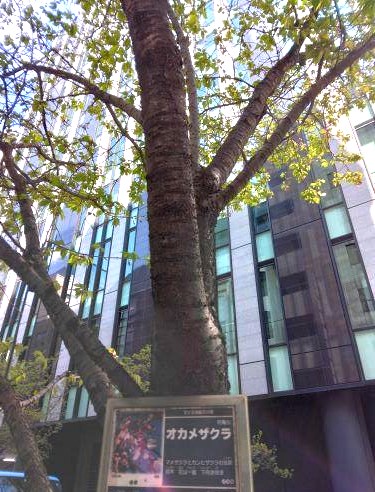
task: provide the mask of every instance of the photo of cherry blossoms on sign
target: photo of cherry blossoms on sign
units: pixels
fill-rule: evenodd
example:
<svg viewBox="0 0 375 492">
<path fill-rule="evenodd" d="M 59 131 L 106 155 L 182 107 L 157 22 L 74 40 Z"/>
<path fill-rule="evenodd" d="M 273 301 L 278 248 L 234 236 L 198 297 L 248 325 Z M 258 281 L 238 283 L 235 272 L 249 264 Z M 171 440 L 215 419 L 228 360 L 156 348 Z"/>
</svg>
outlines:
<svg viewBox="0 0 375 492">
<path fill-rule="evenodd" d="M 118 410 L 115 412 L 114 429 L 111 460 L 111 476 L 113 485 L 146 485 L 150 486 L 160 481 L 162 477 L 162 447 L 163 423 L 164 413 L 161 411 L 142 411 L 138 412 L 134 411 Z"/>
</svg>

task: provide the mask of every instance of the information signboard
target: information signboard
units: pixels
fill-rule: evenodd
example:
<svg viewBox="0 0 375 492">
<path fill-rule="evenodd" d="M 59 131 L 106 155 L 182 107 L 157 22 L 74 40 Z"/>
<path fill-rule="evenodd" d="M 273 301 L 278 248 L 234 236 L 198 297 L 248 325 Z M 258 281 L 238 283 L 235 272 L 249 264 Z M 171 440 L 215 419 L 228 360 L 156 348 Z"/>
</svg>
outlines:
<svg viewBox="0 0 375 492">
<path fill-rule="evenodd" d="M 249 428 L 246 396 L 190 396 L 188 397 L 165 397 L 113 399 L 109 400 L 106 415 L 102 450 L 98 492 L 125 492 L 136 491 L 151 492 L 196 491 L 206 492 L 218 490 L 248 492 L 252 491 L 252 487 Z"/>
</svg>

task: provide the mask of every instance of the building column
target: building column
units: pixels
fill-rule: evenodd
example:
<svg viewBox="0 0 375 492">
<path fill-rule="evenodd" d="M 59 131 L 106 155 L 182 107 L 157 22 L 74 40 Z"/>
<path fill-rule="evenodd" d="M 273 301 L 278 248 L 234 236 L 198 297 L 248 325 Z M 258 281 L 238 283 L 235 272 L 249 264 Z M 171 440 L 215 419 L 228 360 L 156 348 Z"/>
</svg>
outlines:
<svg viewBox="0 0 375 492">
<path fill-rule="evenodd" d="M 356 392 L 348 390 L 339 390 L 327 393 L 322 393 L 319 397 L 321 403 L 324 429 L 331 476 L 332 487 L 334 492 L 375 492 L 375 466 L 363 413 L 362 405 L 359 396 Z"/>
</svg>

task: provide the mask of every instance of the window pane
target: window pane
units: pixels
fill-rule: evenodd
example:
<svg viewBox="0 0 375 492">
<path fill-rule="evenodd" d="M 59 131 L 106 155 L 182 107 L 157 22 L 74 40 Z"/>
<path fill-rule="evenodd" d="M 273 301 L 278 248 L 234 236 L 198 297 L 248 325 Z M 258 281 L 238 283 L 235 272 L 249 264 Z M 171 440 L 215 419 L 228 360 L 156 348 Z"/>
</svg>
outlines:
<svg viewBox="0 0 375 492">
<path fill-rule="evenodd" d="M 85 387 L 82 387 L 78 412 L 78 417 L 86 417 L 87 413 L 88 406 L 89 400 L 89 396 L 87 391 Z"/>
<path fill-rule="evenodd" d="M 121 357 L 123 357 L 125 353 L 125 347 L 126 335 L 128 315 L 128 310 L 126 309 L 120 309 L 119 315 L 117 336 L 116 349 L 117 354 Z"/>
<path fill-rule="evenodd" d="M 106 232 L 105 240 L 106 239 L 108 239 L 112 237 L 113 229 L 113 221 L 111 220 L 110 219 L 107 225 Z"/>
<path fill-rule="evenodd" d="M 267 231 L 256 235 L 256 245 L 258 260 L 258 262 L 262 262 L 266 260 L 274 258 L 274 252 L 272 240 L 272 236 L 270 231 Z"/>
<path fill-rule="evenodd" d="M 205 9 L 205 13 L 203 23 L 204 26 L 207 26 L 211 24 L 214 20 L 214 4 L 213 0 L 209 0 L 206 4 Z"/>
<path fill-rule="evenodd" d="M 254 228 L 256 234 L 263 232 L 270 229 L 270 222 L 268 210 L 268 206 L 267 202 L 263 202 L 252 209 Z"/>
<path fill-rule="evenodd" d="M 263 307 L 263 314 L 265 322 L 265 326 L 269 345 L 285 342 L 285 331 L 281 297 L 277 274 L 274 265 L 268 265 L 259 269 L 260 285 Z"/>
<path fill-rule="evenodd" d="M 129 277 L 132 272 L 133 264 L 133 260 L 128 259 L 126 262 L 125 271 L 125 278 Z"/>
<path fill-rule="evenodd" d="M 130 290 L 130 282 L 125 282 L 123 285 L 122 289 L 120 305 L 122 307 L 127 306 L 129 302 Z"/>
<path fill-rule="evenodd" d="M 135 207 L 134 209 L 133 207 L 130 215 L 129 228 L 133 228 L 136 227 L 137 223 L 138 211 L 138 207 Z"/>
<path fill-rule="evenodd" d="M 364 108 L 360 108 L 356 107 L 350 110 L 349 116 L 351 121 L 353 125 L 358 125 L 364 122 L 373 118 L 373 111 L 371 108 L 371 103 L 367 100 Z"/>
<path fill-rule="evenodd" d="M 361 128 L 357 129 L 357 133 L 361 148 L 361 152 L 367 167 L 370 173 L 375 172 L 375 123 L 373 122 Z"/>
<path fill-rule="evenodd" d="M 127 251 L 130 252 L 134 252 L 135 248 L 135 242 L 136 230 L 133 230 L 129 232 L 128 242 Z"/>
<path fill-rule="evenodd" d="M 98 291 L 95 297 L 95 302 L 93 315 L 95 315 L 100 314 L 102 306 L 104 295 L 104 290 Z"/>
<path fill-rule="evenodd" d="M 375 330 L 368 330 L 355 333 L 355 335 L 362 365 L 365 377 L 365 379 L 375 379 Z"/>
<path fill-rule="evenodd" d="M 99 226 L 96 231 L 94 243 L 100 243 L 102 238 L 103 226 Z"/>
<path fill-rule="evenodd" d="M 344 206 L 337 206 L 326 210 L 324 212 L 330 239 L 334 239 L 351 233 L 352 232 L 348 217 L 346 210 Z"/>
<path fill-rule="evenodd" d="M 216 249 L 216 273 L 217 275 L 221 275 L 227 273 L 231 271 L 230 258 L 230 250 L 228 246 L 224 247 L 223 247 Z"/>
<path fill-rule="evenodd" d="M 230 394 L 239 394 L 238 368 L 237 356 L 235 355 L 231 355 L 233 356 L 228 356 L 228 377 L 230 384 Z"/>
<path fill-rule="evenodd" d="M 92 298 L 90 296 L 88 299 L 87 297 L 84 303 L 82 314 L 82 318 L 84 319 L 88 317 L 89 315 L 91 303 Z"/>
<path fill-rule="evenodd" d="M 321 207 L 326 208 L 343 202 L 342 198 L 341 191 L 339 186 L 334 186 L 332 182 L 335 170 L 332 166 L 326 167 L 324 168 L 317 164 L 314 164 L 313 167 L 315 177 L 320 179 L 324 179 L 325 181 L 324 185 L 322 186 L 322 190 L 326 195 L 321 197 Z"/>
<path fill-rule="evenodd" d="M 373 297 L 369 288 L 363 268 L 361 263 L 358 249 L 354 243 L 344 243 L 334 246 L 333 249 L 339 275 L 343 289 L 346 302 L 353 328 L 361 328 L 375 325 L 375 307 Z"/>
<path fill-rule="evenodd" d="M 65 412 L 65 419 L 71 419 L 73 416 L 74 407 L 75 399 L 77 391 L 77 387 L 76 386 L 69 388 L 68 394 L 66 407 Z"/>
<path fill-rule="evenodd" d="M 275 347 L 269 349 L 270 362 L 272 378 L 273 387 L 274 391 L 283 391 L 293 389 L 289 358 L 288 351 L 286 346 L 281 346 Z"/>
<path fill-rule="evenodd" d="M 215 229 L 215 246 L 218 247 L 229 244 L 229 227 L 228 218 L 224 217 L 225 218 L 219 218 L 216 224 Z"/>
<path fill-rule="evenodd" d="M 218 285 L 218 315 L 222 330 L 226 340 L 226 346 L 228 354 L 236 353 L 237 350 L 236 345 L 236 337 L 234 319 L 233 299 L 232 290 L 232 281 L 230 278 L 219 282 Z"/>
</svg>

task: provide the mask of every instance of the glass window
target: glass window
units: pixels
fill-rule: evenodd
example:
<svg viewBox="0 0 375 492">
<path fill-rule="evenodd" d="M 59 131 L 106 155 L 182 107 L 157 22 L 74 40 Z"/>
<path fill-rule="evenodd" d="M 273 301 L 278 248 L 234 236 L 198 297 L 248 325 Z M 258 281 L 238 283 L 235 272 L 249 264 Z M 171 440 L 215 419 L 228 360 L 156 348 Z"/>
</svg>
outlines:
<svg viewBox="0 0 375 492">
<path fill-rule="evenodd" d="M 131 230 L 129 233 L 128 241 L 127 252 L 134 252 L 135 248 L 135 244 L 136 230 Z"/>
<path fill-rule="evenodd" d="M 65 419 L 71 419 L 73 416 L 75 400 L 76 395 L 77 391 L 77 388 L 78 387 L 74 386 L 69 389 L 67 398 L 67 402 L 65 412 Z"/>
<path fill-rule="evenodd" d="M 204 21 L 203 25 L 206 26 L 210 25 L 214 20 L 214 2 L 213 0 L 209 0 L 206 4 L 205 8 L 205 12 Z"/>
<path fill-rule="evenodd" d="M 356 130 L 358 138 L 361 148 L 361 152 L 367 167 L 370 173 L 375 172 L 375 122 L 371 122 L 371 123 Z"/>
<path fill-rule="evenodd" d="M 256 234 L 263 232 L 270 229 L 270 222 L 267 202 L 263 202 L 252 209 L 254 229 Z"/>
<path fill-rule="evenodd" d="M 277 347 L 273 347 L 269 349 L 269 354 L 273 387 L 274 391 L 284 391 L 288 390 L 293 389 L 288 350 L 286 346 L 279 346 Z"/>
<path fill-rule="evenodd" d="M 263 307 L 263 313 L 267 336 L 269 345 L 285 342 L 285 329 L 279 284 L 277 275 L 274 264 L 259 268 L 260 287 Z"/>
<path fill-rule="evenodd" d="M 229 227 L 228 220 L 225 216 L 224 218 L 219 218 L 216 225 L 215 230 L 215 246 L 218 247 L 229 244 Z"/>
<path fill-rule="evenodd" d="M 366 380 L 371 379 L 375 379 L 375 330 L 367 330 L 365 331 L 356 332 L 355 336 L 362 365 L 364 374 Z"/>
<path fill-rule="evenodd" d="M 111 220 L 109 220 L 107 224 L 106 231 L 105 240 L 110 239 L 112 237 L 113 231 L 113 221 Z"/>
<path fill-rule="evenodd" d="M 82 387 L 81 392 L 79 405 L 78 412 L 78 417 L 86 417 L 88 408 L 89 400 L 89 396 L 87 391 L 85 387 Z"/>
<path fill-rule="evenodd" d="M 229 246 L 224 246 L 226 247 L 217 248 L 216 251 L 216 273 L 218 276 L 223 274 L 228 273 L 231 271 L 230 257 L 230 251 Z"/>
<path fill-rule="evenodd" d="M 133 264 L 133 260 L 128 259 L 127 261 L 126 259 L 125 272 L 125 278 L 129 277 L 132 272 Z"/>
<path fill-rule="evenodd" d="M 93 315 L 95 315 L 100 314 L 102 307 L 103 300 L 104 296 L 104 290 L 100 290 L 102 291 L 98 291 L 95 297 L 95 302 Z"/>
<path fill-rule="evenodd" d="M 239 394 L 238 368 L 237 355 L 232 355 L 228 356 L 228 377 L 230 385 L 230 394 Z"/>
<path fill-rule="evenodd" d="M 272 236 L 271 231 L 267 231 L 256 235 L 256 245 L 258 260 L 259 263 L 270 259 L 274 258 L 274 252 L 272 240 Z"/>
<path fill-rule="evenodd" d="M 335 170 L 332 166 L 326 167 L 322 167 L 317 164 L 313 164 L 314 176 L 318 179 L 324 179 L 325 181 L 322 190 L 326 195 L 321 197 L 321 204 L 322 208 L 330 207 L 337 204 L 342 203 L 342 199 L 341 190 L 339 186 L 333 186 L 333 178 Z"/>
<path fill-rule="evenodd" d="M 233 299 L 232 288 L 232 278 L 226 279 L 218 282 L 218 315 L 221 327 L 226 340 L 226 348 L 228 354 L 236 353 L 237 350 L 236 345 L 236 337 L 234 319 Z"/>
<path fill-rule="evenodd" d="M 102 225 L 98 227 L 97 228 L 95 236 L 94 243 L 100 243 L 102 238 L 103 227 Z"/>
<path fill-rule="evenodd" d="M 351 123 L 356 126 L 361 124 L 362 123 L 371 119 L 374 117 L 374 109 L 369 101 L 366 101 L 365 107 L 364 108 L 360 108 L 356 107 L 350 110 L 350 115 L 349 115 Z"/>
<path fill-rule="evenodd" d="M 130 290 L 130 282 L 124 282 L 122 289 L 120 305 L 122 307 L 127 306 L 129 302 Z"/>
<path fill-rule="evenodd" d="M 89 315 L 91 303 L 92 298 L 90 297 L 89 297 L 85 299 L 83 308 L 82 313 L 82 318 L 84 319 L 88 317 Z"/>
<path fill-rule="evenodd" d="M 130 215 L 129 224 L 129 228 L 133 228 L 136 227 L 137 223 L 138 213 L 138 207 L 134 207 L 136 208 L 132 208 Z"/>
<path fill-rule="evenodd" d="M 121 357 L 123 357 L 125 353 L 125 349 L 126 335 L 128 316 L 128 309 L 126 308 L 121 308 L 119 313 L 118 328 L 116 346 L 116 350 L 117 354 Z"/>
<path fill-rule="evenodd" d="M 353 328 L 362 328 L 375 325 L 375 307 L 373 297 L 368 285 L 364 270 L 360 259 L 359 252 L 355 244 L 351 242 L 348 242 L 336 245 L 333 248 L 338 271 L 346 302 Z"/>
<path fill-rule="evenodd" d="M 334 239 L 340 237 L 350 234 L 352 232 L 348 216 L 345 208 L 342 204 L 328 209 L 324 211 L 326 221 L 330 239 Z"/>
</svg>

